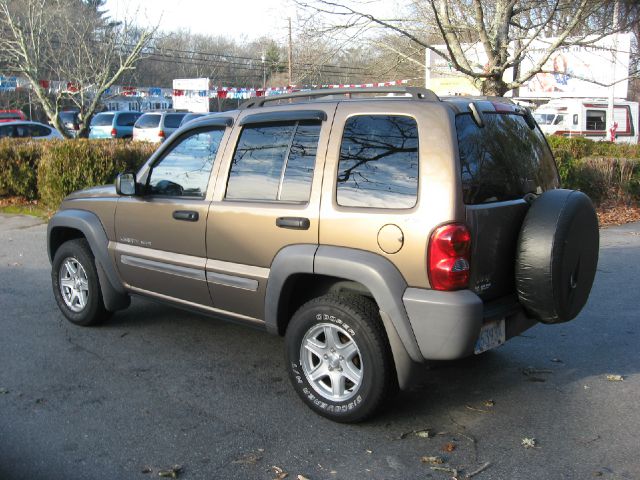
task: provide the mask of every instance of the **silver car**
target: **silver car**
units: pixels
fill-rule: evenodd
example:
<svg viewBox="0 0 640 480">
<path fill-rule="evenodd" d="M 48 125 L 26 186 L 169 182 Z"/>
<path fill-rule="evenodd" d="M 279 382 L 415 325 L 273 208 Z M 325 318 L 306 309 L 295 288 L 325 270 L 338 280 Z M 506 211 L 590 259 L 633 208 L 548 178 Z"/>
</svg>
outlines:
<svg viewBox="0 0 640 480">
<path fill-rule="evenodd" d="M 63 139 L 64 138 L 60 132 L 55 128 L 38 122 L 28 121 L 13 121 L 0 124 L 0 138 L 6 137 L 23 138 L 32 138 L 40 140 L 59 139 Z"/>
<path fill-rule="evenodd" d="M 172 134 L 180 125 L 183 118 L 187 112 L 150 112 L 142 115 L 136 122 L 133 129 L 133 141 L 162 142 Z"/>
</svg>

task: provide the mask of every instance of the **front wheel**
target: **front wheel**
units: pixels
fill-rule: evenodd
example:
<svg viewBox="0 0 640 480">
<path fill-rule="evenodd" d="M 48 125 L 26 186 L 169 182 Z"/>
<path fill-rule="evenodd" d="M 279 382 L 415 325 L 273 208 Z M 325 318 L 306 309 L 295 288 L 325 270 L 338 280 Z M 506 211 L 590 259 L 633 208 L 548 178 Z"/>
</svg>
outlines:
<svg viewBox="0 0 640 480">
<path fill-rule="evenodd" d="M 296 391 L 306 404 L 319 414 L 338 422 L 354 422 L 361 421 L 374 414 L 384 402 L 395 390 L 395 371 L 386 335 L 375 303 L 367 298 L 359 296 L 341 296 L 330 294 L 312 300 L 304 305 L 294 314 L 286 333 L 286 358 L 291 381 Z"/>
<path fill-rule="evenodd" d="M 93 254 L 85 239 L 74 239 L 66 242 L 59 247 L 54 256 L 51 273 L 54 296 L 59 308 L 68 320 L 77 325 L 88 326 L 100 323 L 112 314 L 105 309 L 103 301 Z"/>
</svg>

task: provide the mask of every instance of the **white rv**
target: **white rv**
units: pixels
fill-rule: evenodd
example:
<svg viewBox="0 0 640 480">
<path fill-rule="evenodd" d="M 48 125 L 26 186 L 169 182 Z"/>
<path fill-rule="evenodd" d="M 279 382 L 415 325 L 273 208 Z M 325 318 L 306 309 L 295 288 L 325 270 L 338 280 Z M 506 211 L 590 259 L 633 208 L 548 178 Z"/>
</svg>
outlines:
<svg viewBox="0 0 640 480">
<path fill-rule="evenodd" d="M 541 106 L 535 111 L 534 116 L 543 132 L 550 135 L 575 136 L 586 137 L 597 141 L 610 140 L 611 134 L 607 130 L 608 99 L 557 99 Z M 614 105 L 614 121 L 617 125 L 615 132 L 615 142 L 620 143 L 638 143 L 638 128 L 639 106 L 638 102 L 615 100 Z"/>
</svg>

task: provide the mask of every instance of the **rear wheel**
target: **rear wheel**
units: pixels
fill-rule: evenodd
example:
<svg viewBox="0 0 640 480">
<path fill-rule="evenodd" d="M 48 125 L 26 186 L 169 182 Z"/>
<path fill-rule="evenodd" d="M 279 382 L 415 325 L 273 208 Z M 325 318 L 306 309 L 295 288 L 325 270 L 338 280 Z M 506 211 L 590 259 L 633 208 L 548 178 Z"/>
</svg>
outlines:
<svg viewBox="0 0 640 480">
<path fill-rule="evenodd" d="M 295 389 L 304 402 L 317 413 L 339 422 L 354 422 L 361 421 L 372 415 L 395 390 L 395 374 L 389 346 L 375 303 L 367 298 L 359 296 L 341 296 L 330 294 L 313 300 L 302 306 L 293 317 L 286 333 L 286 355 L 290 378 Z"/>
<path fill-rule="evenodd" d="M 52 268 L 52 283 L 54 295 L 59 308 L 68 320 L 77 325 L 88 326 L 100 323 L 112 314 L 105 309 L 103 301 L 93 254 L 85 239 L 75 239 L 66 242 L 58 248 L 54 257 Z"/>
</svg>

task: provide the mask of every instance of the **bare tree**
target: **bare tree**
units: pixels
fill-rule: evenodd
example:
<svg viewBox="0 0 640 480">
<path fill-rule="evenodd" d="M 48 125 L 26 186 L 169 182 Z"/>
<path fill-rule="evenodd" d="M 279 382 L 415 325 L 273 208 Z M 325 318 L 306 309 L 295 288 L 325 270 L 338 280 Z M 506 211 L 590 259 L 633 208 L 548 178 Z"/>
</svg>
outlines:
<svg viewBox="0 0 640 480">
<path fill-rule="evenodd" d="M 615 0 L 409 0 L 401 11 L 391 13 L 387 16 L 373 15 L 367 11 L 367 3 L 345 0 L 295 0 L 300 7 L 316 16 L 320 12 L 329 22 L 325 27 L 323 33 L 357 29 L 366 30 L 377 28 L 409 41 L 411 45 L 407 53 L 396 50 L 396 54 L 405 61 L 416 61 L 415 48 L 428 49 L 443 57 L 454 69 L 472 79 L 484 95 L 501 95 L 523 85 L 539 73 L 544 72 L 545 66 L 554 53 L 560 49 L 576 45 L 591 45 L 608 35 L 637 27 L 640 6 L 633 0 L 618 0 L 619 8 L 618 19 L 614 22 Z M 533 62 L 525 62 L 533 48 L 537 51 Z M 394 49 L 393 45 L 384 41 L 384 48 Z M 514 72 L 511 79 L 506 78 L 506 71 Z"/>
<path fill-rule="evenodd" d="M 63 0 L 0 0 L 0 62 L 6 70 L 26 78 L 37 100 L 53 125 L 65 135 L 69 135 L 62 125 L 58 114 L 65 105 L 73 105 L 78 108 L 82 122 L 79 136 L 86 136 L 91 118 L 100 108 L 103 95 L 124 73 L 134 69 L 154 35 L 155 29 L 143 30 L 126 23 L 109 22 L 97 8 L 103 3 L 99 1 Z"/>
</svg>

